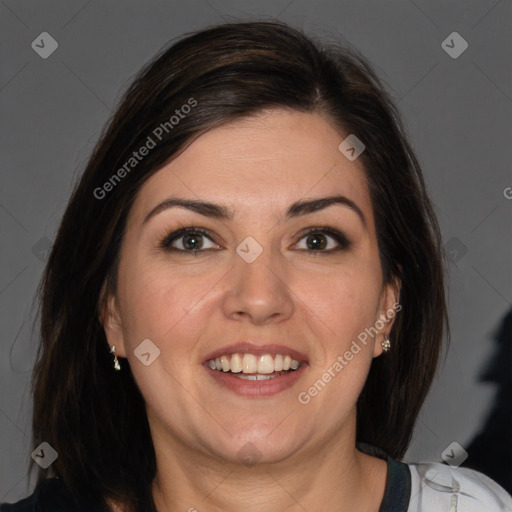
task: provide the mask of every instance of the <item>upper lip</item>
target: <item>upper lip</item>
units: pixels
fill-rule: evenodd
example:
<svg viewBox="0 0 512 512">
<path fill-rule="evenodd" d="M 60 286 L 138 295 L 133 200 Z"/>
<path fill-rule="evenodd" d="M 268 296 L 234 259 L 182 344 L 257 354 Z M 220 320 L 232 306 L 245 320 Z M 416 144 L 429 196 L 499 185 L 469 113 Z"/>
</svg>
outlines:
<svg viewBox="0 0 512 512">
<path fill-rule="evenodd" d="M 278 344 L 257 344 L 250 342 L 242 342 L 234 344 L 227 345 L 215 350 L 206 356 L 205 362 L 209 360 L 214 359 L 223 355 L 227 355 L 237 353 L 250 353 L 255 355 L 276 354 L 288 355 L 292 358 L 300 362 L 307 362 L 307 356 L 304 354 L 296 350 L 286 346 Z"/>
</svg>

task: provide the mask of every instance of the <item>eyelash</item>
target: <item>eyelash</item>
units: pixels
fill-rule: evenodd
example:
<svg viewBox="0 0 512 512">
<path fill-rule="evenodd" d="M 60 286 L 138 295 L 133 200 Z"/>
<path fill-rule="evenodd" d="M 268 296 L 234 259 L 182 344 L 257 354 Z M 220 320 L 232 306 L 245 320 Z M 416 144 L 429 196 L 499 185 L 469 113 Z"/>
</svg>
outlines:
<svg viewBox="0 0 512 512">
<path fill-rule="evenodd" d="M 195 256 L 202 252 L 205 252 L 211 249 L 198 250 L 200 251 L 180 249 L 171 246 L 172 243 L 188 234 L 196 234 L 205 236 L 214 243 L 216 243 L 210 235 L 208 231 L 202 228 L 192 226 L 187 227 L 182 227 L 165 235 L 161 240 L 158 247 L 168 252 L 173 252 L 179 254 L 191 254 Z M 325 234 L 333 238 L 339 245 L 337 248 L 326 250 L 319 250 L 303 249 L 311 256 L 315 257 L 322 253 L 331 254 L 335 252 L 342 251 L 349 249 L 352 244 L 343 233 L 335 229 L 325 226 L 308 228 L 300 237 L 299 241 L 311 234 Z"/>
</svg>

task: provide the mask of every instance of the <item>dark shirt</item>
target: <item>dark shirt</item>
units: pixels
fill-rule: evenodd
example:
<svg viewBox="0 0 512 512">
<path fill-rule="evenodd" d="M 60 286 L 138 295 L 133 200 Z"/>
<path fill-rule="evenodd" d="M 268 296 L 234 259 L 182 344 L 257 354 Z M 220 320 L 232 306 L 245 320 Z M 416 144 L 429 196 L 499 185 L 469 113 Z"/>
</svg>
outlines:
<svg viewBox="0 0 512 512">
<path fill-rule="evenodd" d="M 358 450 L 387 461 L 387 477 L 384 497 L 378 512 L 407 512 L 411 490 L 411 476 L 407 464 L 399 462 L 393 459 L 380 449 L 364 444 L 357 444 Z M 0 504 L 0 512 L 75 512 L 70 496 L 59 478 L 51 478 L 40 482 L 32 495 L 14 504 Z"/>
<path fill-rule="evenodd" d="M 32 495 L 14 504 L 0 504 L 0 512 L 74 512 L 74 510 L 70 496 L 60 479 L 55 478 L 42 480 L 36 487 Z"/>
</svg>

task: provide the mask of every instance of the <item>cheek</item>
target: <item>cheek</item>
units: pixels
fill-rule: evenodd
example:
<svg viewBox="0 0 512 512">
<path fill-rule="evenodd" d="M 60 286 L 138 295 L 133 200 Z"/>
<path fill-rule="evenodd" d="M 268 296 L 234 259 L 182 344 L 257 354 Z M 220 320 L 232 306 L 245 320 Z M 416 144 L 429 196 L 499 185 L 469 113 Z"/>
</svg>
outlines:
<svg viewBox="0 0 512 512">
<path fill-rule="evenodd" d="M 347 265 L 335 272 L 331 271 L 324 275 L 314 274 L 304 275 L 299 282 L 300 290 L 297 296 L 304 297 L 305 304 L 309 310 L 317 315 L 319 320 L 323 321 L 326 329 L 331 335 L 335 334 L 337 339 L 343 343 L 349 342 L 363 330 L 375 323 L 380 295 L 380 272 L 376 268 L 369 265 L 354 262 L 351 266 Z"/>
<path fill-rule="evenodd" d="M 307 297 L 306 305 L 309 312 L 309 321 L 315 323 L 316 339 L 317 344 L 316 359 L 312 361 L 311 375 L 299 391 L 298 399 L 300 403 L 308 406 L 327 428 L 338 428 L 340 423 L 344 422 L 354 406 L 367 378 L 373 358 L 373 339 L 367 335 L 361 343 L 359 336 L 374 324 L 378 302 L 379 282 L 369 270 L 362 273 L 346 269 L 328 277 L 309 277 L 302 292 L 302 296 Z M 315 286 L 310 286 L 314 280 Z"/>
<path fill-rule="evenodd" d="M 210 294 L 214 294 L 215 276 L 199 275 L 194 276 L 169 268 L 163 268 L 158 265 L 140 264 L 126 269 L 125 279 L 123 322 L 127 345 L 133 350 L 142 340 L 149 338 L 159 347 L 163 355 L 171 348 L 175 356 L 178 352 L 190 352 L 191 344 L 197 340 L 202 323 L 200 319 L 203 309 L 203 304 Z"/>
</svg>

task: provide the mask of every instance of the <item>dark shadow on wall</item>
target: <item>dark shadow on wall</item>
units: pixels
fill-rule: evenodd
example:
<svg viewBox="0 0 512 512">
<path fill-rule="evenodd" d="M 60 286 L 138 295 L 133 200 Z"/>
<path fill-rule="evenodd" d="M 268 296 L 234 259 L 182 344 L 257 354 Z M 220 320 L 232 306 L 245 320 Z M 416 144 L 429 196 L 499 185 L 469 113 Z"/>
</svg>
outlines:
<svg viewBox="0 0 512 512">
<path fill-rule="evenodd" d="M 490 382 L 497 383 L 498 387 L 493 406 L 481 430 L 467 447 L 468 457 L 464 466 L 481 472 L 493 479 L 512 494 L 512 349 L 512 308 L 505 316 L 494 337 L 496 345 L 494 354 L 479 378 L 480 382 Z"/>
</svg>

